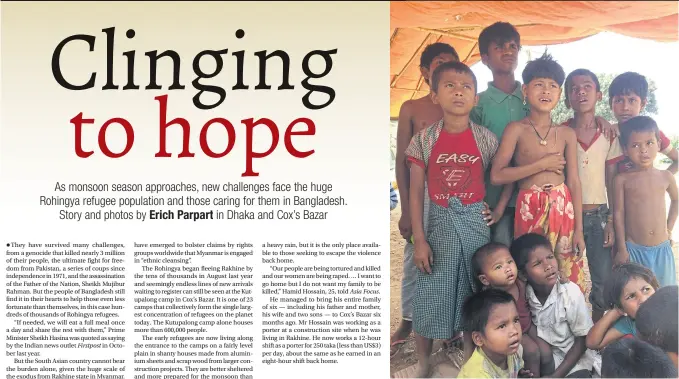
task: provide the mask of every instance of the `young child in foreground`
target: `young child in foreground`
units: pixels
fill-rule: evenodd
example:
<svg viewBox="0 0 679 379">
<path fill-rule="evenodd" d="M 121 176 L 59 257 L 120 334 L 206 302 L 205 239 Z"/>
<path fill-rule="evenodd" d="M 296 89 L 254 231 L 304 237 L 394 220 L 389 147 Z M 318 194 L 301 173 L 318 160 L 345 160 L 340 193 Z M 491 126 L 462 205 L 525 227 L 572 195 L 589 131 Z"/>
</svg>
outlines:
<svg viewBox="0 0 679 379">
<path fill-rule="evenodd" d="M 677 368 L 661 349 L 638 339 L 625 339 L 614 342 L 602 352 L 602 378 L 677 378 Z"/>
<path fill-rule="evenodd" d="M 658 127 L 654 120 L 646 116 L 636 116 L 620 124 L 621 142 L 625 154 L 635 166 L 632 170 L 618 174 L 615 179 L 614 219 L 617 247 L 615 263 L 621 263 L 630 260 L 641 264 L 652 270 L 661 286 L 676 284 L 675 262 L 671 244 L 671 235 L 679 210 L 679 197 L 674 176 L 668 171 L 654 168 L 653 163 L 658 151 Z M 669 196 L 671 201 L 668 215 L 665 197 L 666 192 Z"/>
<path fill-rule="evenodd" d="M 639 307 L 656 292 L 659 287 L 658 281 L 649 269 L 636 263 L 624 263 L 614 268 L 605 287 L 605 301 L 613 307 L 592 327 L 587 336 L 586 342 L 588 349 L 599 350 L 626 335 L 636 336 L 635 320 Z"/>
<path fill-rule="evenodd" d="M 514 299 L 510 294 L 502 290 L 490 288 L 471 295 L 464 303 L 463 309 L 465 333 L 471 333 L 475 348 L 470 358 L 463 366 L 456 378 L 516 378 L 521 375 L 529 377 L 530 373 L 523 370 L 522 347 L 521 343 L 522 333 L 520 319 Z"/>
<path fill-rule="evenodd" d="M 551 348 L 546 342 L 537 336 L 537 328 L 532 324 L 530 311 L 526 296 L 526 283 L 518 278 L 518 270 L 507 246 L 497 243 L 488 243 L 475 252 L 472 262 L 472 268 L 482 287 L 503 290 L 513 296 L 520 319 L 521 330 L 523 335 L 521 341 L 525 366 L 535 377 L 551 374 L 554 370 L 554 363 Z M 465 333 L 465 340 L 464 353 L 465 359 L 472 355 L 474 347 L 472 340 L 466 338 L 469 333 Z"/>
<path fill-rule="evenodd" d="M 587 258 L 592 284 L 590 299 L 592 306 L 593 321 L 597 322 L 602 316 L 606 308 L 603 298 L 603 288 L 612 268 L 611 248 L 615 241 L 612 210 L 607 206 L 613 201 L 613 179 L 616 173 L 617 163 L 625 159 L 618 138 L 607 139 L 597 125 L 595 111 L 597 103 L 602 99 L 600 84 L 596 75 L 587 69 L 576 69 L 567 76 L 565 83 L 565 103 L 567 108 L 573 109 L 574 117 L 563 123 L 574 130 L 578 141 L 577 146 L 578 172 L 582 188 L 583 232 L 586 244 Z"/>
<path fill-rule="evenodd" d="M 485 195 L 484 174 L 488 169 L 497 150 L 498 142 L 496 136 L 486 128 L 475 124 L 469 120 L 469 113 L 476 102 L 476 79 L 470 68 L 460 62 L 447 62 L 437 67 L 432 76 L 433 101 L 442 107 L 444 115 L 442 120 L 416 134 L 406 152 L 411 167 L 410 182 L 410 208 L 415 248 L 414 263 L 418 270 L 416 292 L 413 301 L 413 323 L 419 364 L 417 377 L 430 376 L 430 359 L 433 339 L 446 339 L 462 331 L 461 309 L 466 297 L 474 291 L 474 279 L 470 264 L 475 251 L 490 240 L 490 230 L 482 213 L 484 209 L 483 200 Z M 428 229 L 425 235 L 423 207 L 426 189 L 431 200 L 428 215 Z M 511 187 L 501 195 L 507 198 L 511 195 Z"/>
<path fill-rule="evenodd" d="M 645 77 L 635 72 L 626 72 L 614 78 L 609 87 L 609 104 L 615 118 L 621 123 L 633 117 L 639 116 L 647 104 L 648 89 L 649 85 Z M 676 175 L 679 168 L 679 154 L 676 149 L 672 146 L 670 139 L 659 129 L 659 151 L 668 157 L 673 163 L 666 169 Z M 633 169 L 633 163 L 627 158 L 619 162 L 617 168 L 619 172 L 625 172 Z M 615 127 L 619 129 L 619 124 Z"/>
<path fill-rule="evenodd" d="M 637 329 L 639 338 L 660 348 L 666 353 L 673 363 L 676 368 L 678 364 L 678 347 L 679 343 L 678 332 L 679 317 L 678 313 L 679 289 L 678 285 L 674 285 L 661 288 L 643 304 L 639 308 L 637 315 Z"/>
<path fill-rule="evenodd" d="M 523 73 L 523 94 L 531 109 L 529 115 L 520 121 L 510 123 L 505 130 L 491 170 L 491 179 L 494 185 L 518 182 L 519 191 L 516 209 L 514 232 L 515 238 L 528 233 L 538 233 L 546 236 L 556 254 L 563 276 L 578 285 L 583 293 L 587 290 L 581 257 L 586 247 L 583 234 L 581 183 L 578 175 L 577 136 L 571 128 L 554 124 L 551 118 L 551 112 L 556 106 L 560 96 L 565 74 L 561 66 L 547 55 L 527 63 Z M 513 160 L 516 166 L 509 166 Z"/>
<path fill-rule="evenodd" d="M 556 370 L 549 376 L 554 378 L 573 377 L 591 377 L 593 368 L 600 367 L 600 359 L 595 352 L 586 348 L 585 337 L 593 325 L 584 296 L 576 283 L 569 282 L 562 284 L 559 280 L 558 262 L 552 249 L 550 241 L 540 234 L 528 233 L 516 239 L 512 244 L 510 250 L 521 275 L 527 279 L 528 285 L 526 291 L 533 322 L 537 329 L 537 335 L 551 346 Z"/>
</svg>

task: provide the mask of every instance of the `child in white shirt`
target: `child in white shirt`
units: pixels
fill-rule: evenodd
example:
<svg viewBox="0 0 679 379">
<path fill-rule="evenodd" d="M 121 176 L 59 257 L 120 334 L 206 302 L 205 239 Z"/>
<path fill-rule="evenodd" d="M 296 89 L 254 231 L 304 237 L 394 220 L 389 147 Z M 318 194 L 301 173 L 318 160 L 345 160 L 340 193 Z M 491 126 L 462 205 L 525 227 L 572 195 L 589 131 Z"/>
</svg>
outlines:
<svg viewBox="0 0 679 379">
<path fill-rule="evenodd" d="M 600 370 L 600 358 L 594 351 L 586 349 L 586 337 L 593 324 L 584 296 L 578 286 L 574 282 L 559 283 L 559 267 L 550 243 L 544 236 L 530 232 L 520 237 L 513 242 L 510 250 L 520 272 L 528 281 L 526 293 L 530 308 L 533 322 L 537 326 L 538 336 L 551 345 L 556 369 L 550 377 L 587 378 L 592 377 L 592 369 Z"/>
</svg>

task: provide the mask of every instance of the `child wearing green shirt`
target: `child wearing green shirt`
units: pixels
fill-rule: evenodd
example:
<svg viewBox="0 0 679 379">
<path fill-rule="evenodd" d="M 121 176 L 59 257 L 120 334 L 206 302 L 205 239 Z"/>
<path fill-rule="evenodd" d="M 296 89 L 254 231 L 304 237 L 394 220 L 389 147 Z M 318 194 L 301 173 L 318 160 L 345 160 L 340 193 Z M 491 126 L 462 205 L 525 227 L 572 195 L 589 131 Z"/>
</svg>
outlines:
<svg viewBox="0 0 679 379">
<path fill-rule="evenodd" d="M 530 108 L 523 100 L 520 81 L 515 80 L 514 73 L 518 64 L 518 55 L 520 48 L 520 35 L 513 25 L 505 22 L 497 22 L 484 29 L 479 36 L 478 43 L 482 61 L 491 71 L 493 75 L 493 81 L 488 83 L 488 88 L 479 94 L 479 99 L 477 104 L 470 114 L 470 119 L 475 123 L 487 127 L 501 140 L 504 129 L 511 122 L 521 120 L 527 116 Z M 496 224 L 491 226 L 491 237 L 493 241 L 510 246 L 513 239 L 514 218 L 516 198 L 516 191 L 513 192 L 508 204 L 499 204 L 502 186 L 492 186 L 489 177 L 486 177 L 486 195 L 485 200 L 491 210 L 498 209 L 506 209 L 504 214 Z"/>
</svg>

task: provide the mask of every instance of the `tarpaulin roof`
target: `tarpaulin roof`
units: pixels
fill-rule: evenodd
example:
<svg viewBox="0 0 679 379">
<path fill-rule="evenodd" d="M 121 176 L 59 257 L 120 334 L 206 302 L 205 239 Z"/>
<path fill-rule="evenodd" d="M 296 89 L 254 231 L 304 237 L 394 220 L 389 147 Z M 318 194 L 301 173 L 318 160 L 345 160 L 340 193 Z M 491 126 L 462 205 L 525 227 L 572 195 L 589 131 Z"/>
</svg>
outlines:
<svg viewBox="0 0 679 379">
<path fill-rule="evenodd" d="M 614 1 L 531 1 L 527 2 L 505 1 L 395 2 L 391 4 L 391 69 L 391 118 L 397 118 L 402 102 L 426 95 L 429 90 L 419 72 L 419 59 L 422 51 L 429 43 L 444 42 L 453 46 L 463 62 L 471 65 L 481 60 L 476 40 L 482 29 L 498 21 L 510 22 L 520 32 L 522 45 L 548 45 L 572 42 L 605 31 L 609 31 L 628 36 L 664 42 L 678 41 L 678 29 L 679 2 L 675 1 Z"/>
</svg>

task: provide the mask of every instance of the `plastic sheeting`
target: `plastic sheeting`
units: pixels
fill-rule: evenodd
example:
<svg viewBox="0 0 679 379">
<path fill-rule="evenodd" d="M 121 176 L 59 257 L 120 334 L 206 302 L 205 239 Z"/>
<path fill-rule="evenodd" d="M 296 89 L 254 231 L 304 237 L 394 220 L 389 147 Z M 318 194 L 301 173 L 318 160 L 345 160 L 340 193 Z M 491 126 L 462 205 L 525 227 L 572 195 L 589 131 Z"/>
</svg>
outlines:
<svg viewBox="0 0 679 379">
<path fill-rule="evenodd" d="M 677 41 L 679 30 L 679 1 L 641 1 L 620 2 L 588 1 L 534 1 L 526 2 L 504 1 L 453 1 L 449 2 L 391 2 L 391 106 L 390 113 L 392 118 L 397 118 L 402 102 L 426 95 L 429 90 L 419 72 L 419 61 L 422 50 L 430 43 L 444 42 L 453 46 L 466 64 L 471 65 L 481 60 L 476 40 L 482 29 L 498 21 L 504 21 L 513 24 L 521 34 L 521 45 L 548 45 L 572 42 L 606 31 L 633 37 L 665 42 Z"/>
</svg>

